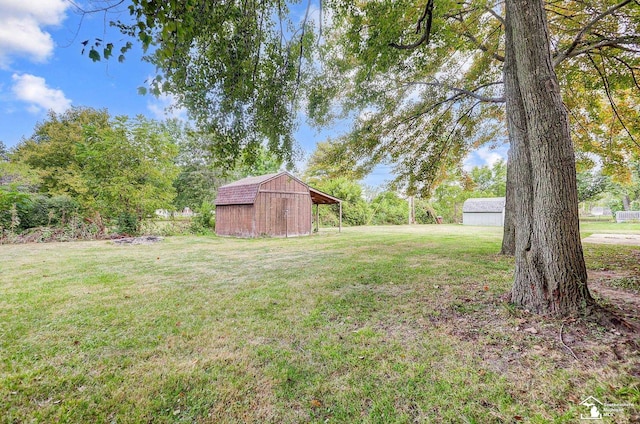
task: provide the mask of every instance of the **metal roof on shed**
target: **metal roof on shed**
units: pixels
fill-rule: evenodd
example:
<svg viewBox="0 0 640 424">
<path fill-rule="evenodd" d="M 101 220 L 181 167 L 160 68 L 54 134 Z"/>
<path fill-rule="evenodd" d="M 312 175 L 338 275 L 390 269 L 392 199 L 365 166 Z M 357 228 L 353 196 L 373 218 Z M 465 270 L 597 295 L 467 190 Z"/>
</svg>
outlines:
<svg viewBox="0 0 640 424">
<path fill-rule="evenodd" d="M 500 213 L 504 210 L 505 206 L 505 197 L 496 197 L 494 198 L 471 198 L 466 200 L 463 205 L 463 213 Z"/>
</svg>

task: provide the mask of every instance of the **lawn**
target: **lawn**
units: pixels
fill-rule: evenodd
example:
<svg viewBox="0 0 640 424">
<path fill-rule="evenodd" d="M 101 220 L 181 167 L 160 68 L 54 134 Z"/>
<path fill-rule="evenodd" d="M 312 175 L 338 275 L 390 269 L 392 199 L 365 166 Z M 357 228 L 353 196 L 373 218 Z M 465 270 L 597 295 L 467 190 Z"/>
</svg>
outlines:
<svg viewBox="0 0 640 424">
<path fill-rule="evenodd" d="M 636 234 L 640 234 L 640 223 L 619 223 L 608 221 L 610 222 L 599 222 L 581 221 L 580 226 L 582 235 L 585 236 L 597 233 L 607 233 L 614 234 L 619 233 Z"/>
<path fill-rule="evenodd" d="M 0 246 L 0 422 L 68 422 L 355 423 L 407 423 L 576 422 L 590 410 L 579 403 L 590 395 L 608 404 L 622 404 L 606 422 L 635 422 L 640 404 L 640 363 L 637 340 L 589 323 L 542 319 L 503 302 L 513 275 L 513 259 L 498 256 L 502 229 L 442 225 L 348 228 L 303 238 L 243 240 L 211 237 L 170 237 L 157 244 L 120 246 L 106 241 Z M 637 296 L 639 247 L 584 245 L 590 270 L 624 273 L 630 284 L 624 287 L 606 286 L 624 296 Z M 585 232 L 601 232 L 594 222 Z"/>
</svg>

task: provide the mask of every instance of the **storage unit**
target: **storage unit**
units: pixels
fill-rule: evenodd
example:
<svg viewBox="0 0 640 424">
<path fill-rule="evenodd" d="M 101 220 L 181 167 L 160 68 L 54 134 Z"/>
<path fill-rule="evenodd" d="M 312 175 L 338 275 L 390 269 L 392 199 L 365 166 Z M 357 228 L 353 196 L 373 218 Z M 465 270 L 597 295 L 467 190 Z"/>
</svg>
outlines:
<svg viewBox="0 0 640 424">
<path fill-rule="evenodd" d="M 255 177 L 248 177 L 219 188 L 216 200 L 216 234 L 223 236 L 250 237 L 268 236 L 283 237 L 310 235 L 312 231 L 312 204 L 331 204 L 340 203 L 340 200 L 310 187 L 286 171 Z"/>
<path fill-rule="evenodd" d="M 504 222 L 505 202 L 505 197 L 498 197 L 496 198 L 475 198 L 467 199 L 463 205 L 463 225 L 488 226 L 503 226 Z"/>
</svg>

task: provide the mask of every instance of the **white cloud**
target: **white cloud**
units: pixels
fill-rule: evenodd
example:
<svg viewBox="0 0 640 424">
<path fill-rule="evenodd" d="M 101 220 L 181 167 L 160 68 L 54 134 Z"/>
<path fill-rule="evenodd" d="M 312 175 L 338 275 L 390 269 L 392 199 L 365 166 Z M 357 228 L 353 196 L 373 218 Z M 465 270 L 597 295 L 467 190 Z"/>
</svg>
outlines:
<svg viewBox="0 0 640 424">
<path fill-rule="evenodd" d="M 49 88 L 46 84 L 46 79 L 28 74 L 13 74 L 12 77 L 14 84 L 12 90 L 16 98 L 29 104 L 28 110 L 33 113 L 38 113 L 44 110 L 52 110 L 55 112 L 60 113 L 71 107 L 71 100 L 67 99 L 62 90 Z"/>
<path fill-rule="evenodd" d="M 182 107 L 177 107 L 175 97 L 172 95 L 163 93 L 154 101 L 148 102 L 147 107 L 153 114 L 156 119 L 161 120 L 169 118 L 176 118 L 185 121 L 188 119 L 186 109 Z"/>
<path fill-rule="evenodd" d="M 507 161 L 507 154 L 508 146 L 501 146 L 497 148 L 492 148 L 485 146 L 475 151 L 471 152 L 466 158 L 463 163 L 463 167 L 466 171 L 470 171 L 474 166 L 487 166 L 491 167 L 500 160 Z"/>
<path fill-rule="evenodd" d="M 506 157 L 498 151 L 490 149 L 489 147 L 482 147 L 476 152 L 480 159 L 484 161 L 485 164 L 491 167 L 497 162 L 501 160 L 506 161 Z"/>
<path fill-rule="evenodd" d="M 71 3 L 64 0 L 0 0 L 0 16 L 2 16 L 2 24 L 0 28 L 0 68 L 7 68 L 13 56 L 23 56 L 34 62 L 45 62 L 51 55 L 54 48 L 54 43 L 50 34 L 43 30 L 43 27 L 59 25 L 64 19 L 66 10 L 70 7 Z"/>
</svg>

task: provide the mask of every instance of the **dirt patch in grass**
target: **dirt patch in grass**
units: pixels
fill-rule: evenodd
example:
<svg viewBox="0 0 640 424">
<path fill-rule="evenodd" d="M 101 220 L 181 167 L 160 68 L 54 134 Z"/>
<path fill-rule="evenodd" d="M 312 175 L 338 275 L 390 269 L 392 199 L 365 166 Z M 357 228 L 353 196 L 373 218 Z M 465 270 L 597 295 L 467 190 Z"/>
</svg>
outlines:
<svg viewBox="0 0 640 424">
<path fill-rule="evenodd" d="M 426 321 L 404 322 L 395 325 L 379 326 L 390 335 L 406 340 L 416 340 L 433 333 L 425 328 L 438 328 L 437 333 L 446 335 L 458 352 L 466 351 L 479 376 L 490 375 L 508 380 L 511 389 L 510 396 L 520 399 L 535 399 L 539 402 L 552 405 L 554 409 L 570 413 L 571 405 L 577 408 L 585 395 L 575 389 L 586 384 L 596 376 L 603 382 L 613 381 L 621 375 L 628 375 L 627 383 L 609 384 L 596 395 L 606 398 L 636 393 L 630 397 L 637 402 L 640 385 L 640 333 L 618 331 L 583 319 L 552 319 L 539 316 L 517 308 L 504 301 L 504 295 L 493 294 L 480 285 L 470 285 L 464 296 L 455 290 L 439 290 L 435 292 L 436 307 L 426 315 Z M 597 300 L 626 321 L 640 328 L 640 292 L 611 286 L 610 282 L 620 278 L 629 278 L 629 272 L 591 271 L 590 286 Z M 640 422 L 637 407 L 628 409 L 626 416 L 618 416 L 616 422 Z M 565 392 L 566 401 L 563 405 L 558 399 L 558 392 Z M 541 422 L 552 417 L 543 414 Z M 540 377 L 548 371 L 548 378 Z"/>
<path fill-rule="evenodd" d="M 629 317 L 638 320 L 640 317 L 640 276 L 628 272 L 618 271 L 591 271 L 589 274 L 589 286 L 593 294 L 602 299 L 613 304 L 619 309 L 626 312 Z"/>
<path fill-rule="evenodd" d="M 157 236 L 141 236 L 139 237 L 126 237 L 115 239 L 113 239 L 113 243 L 117 245 L 130 245 L 151 244 L 160 242 L 165 238 Z"/>
</svg>

